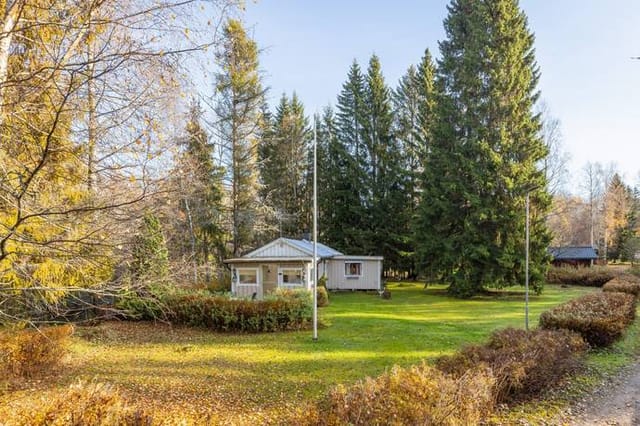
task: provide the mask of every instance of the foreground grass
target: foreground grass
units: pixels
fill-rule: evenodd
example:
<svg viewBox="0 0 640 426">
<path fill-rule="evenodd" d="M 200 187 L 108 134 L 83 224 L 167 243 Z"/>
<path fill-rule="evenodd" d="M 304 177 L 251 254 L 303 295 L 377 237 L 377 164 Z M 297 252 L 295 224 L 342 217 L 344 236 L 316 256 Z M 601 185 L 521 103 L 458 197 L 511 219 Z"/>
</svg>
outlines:
<svg viewBox="0 0 640 426">
<path fill-rule="evenodd" d="M 509 326 L 520 327 L 524 325 L 523 295 L 520 288 L 467 300 L 449 298 L 442 287 L 431 286 L 425 291 L 420 284 L 390 284 L 392 300 L 383 300 L 375 294 L 353 293 L 331 294 L 331 306 L 321 309 L 321 320 L 328 326 L 320 329 L 318 342 L 312 341 L 310 332 L 297 332 L 249 335 L 211 333 L 207 331 L 149 323 L 107 323 L 94 327 L 79 328 L 72 347 L 72 356 L 67 373 L 52 383 L 34 385 L 41 392 L 51 392 L 79 379 L 114 383 L 134 400 L 157 411 L 161 417 L 172 418 L 187 416 L 198 418 L 208 415 L 230 422 L 259 423 L 274 421 L 320 396 L 337 383 L 350 383 L 367 376 L 375 376 L 394 364 L 405 366 L 451 353 L 464 344 L 483 341 L 495 329 Z M 531 296 L 530 323 L 536 325 L 540 313 L 564 301 L 594 290 L 589 288 L 548 286 L 542 296 Z M 11 398 L 28 397 L 29 391 L 11 392 Z"/>
</svg>

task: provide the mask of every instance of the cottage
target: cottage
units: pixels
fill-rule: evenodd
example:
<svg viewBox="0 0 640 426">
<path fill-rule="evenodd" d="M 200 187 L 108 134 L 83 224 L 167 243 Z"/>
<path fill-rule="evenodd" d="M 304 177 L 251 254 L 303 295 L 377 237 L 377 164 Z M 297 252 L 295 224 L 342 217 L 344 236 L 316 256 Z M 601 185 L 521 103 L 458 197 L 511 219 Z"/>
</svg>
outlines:
<svg viewBox="0 0 640 426">
<path fill-rule="evenodd" d="M 235 296 L 260 298 L 277 288 L 302 288 L 311 289 L 313 285 L 312 261 L 313 257 L 313 245 L 312 241 L 279 238 L 241 257 L 223 261 L 230 266 L 232 278 L 232 292 Z M 382 258 L 378 256 L 352 256 L 346 255 L 318 242 L 317 249 L 318 277 L 327 276 L 327 289 L 362 290 L 381 290 Z"/>
<path fill-rule="evenodd" d="M 591 246 L 565 246 L 563 247 L 557 247 L 549 248 L 549 252 L 553 258 L 552 263 L 555 266 L 571 265 L 572 266 L 592 266 L 598 257 L 596 249 Z"/>
</svg>

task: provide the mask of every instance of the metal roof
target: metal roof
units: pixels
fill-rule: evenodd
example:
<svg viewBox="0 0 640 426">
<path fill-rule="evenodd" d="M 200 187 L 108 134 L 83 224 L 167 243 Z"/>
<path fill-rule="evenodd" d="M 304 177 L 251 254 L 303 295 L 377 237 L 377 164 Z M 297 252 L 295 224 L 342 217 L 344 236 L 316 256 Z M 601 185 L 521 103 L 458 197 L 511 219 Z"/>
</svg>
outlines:
<svg viewBox="0 0 640 426">
<path fill-rule="evenodd" d="M 555 247 L 549 248 L 549 253 L 553 256 L 554 260 L 558 260 L 581 259 L 586 260 L 593 259 L 597 259 L 598 255 L 594 247 L 588 246 L 566 246 L 564 247 Z"/>
<path fill-rule="evenodd" d="M 313 242 L 306 240 L 298 240 L 286 238 L 282 238 L 287 242 L 311 256 L 313 255 Z M 332 248 L 320 243 L 317 243 L 317 255 L 322 258 L 327 258 L 335 256 L 339 256 L 343 254 L 342 253 Z"/>
</svg>

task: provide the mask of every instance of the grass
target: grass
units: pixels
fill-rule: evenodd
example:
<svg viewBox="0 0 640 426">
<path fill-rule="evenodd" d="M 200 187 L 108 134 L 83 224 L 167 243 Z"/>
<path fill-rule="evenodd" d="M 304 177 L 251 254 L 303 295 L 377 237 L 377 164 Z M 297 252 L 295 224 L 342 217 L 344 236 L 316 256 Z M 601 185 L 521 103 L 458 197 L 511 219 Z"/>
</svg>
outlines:
<svg viewBox="0 0 640 426">
<path fill-rule="evenodd" d="M 163 416 L 170 418 L 184 415 L 199 418 L 206 415 L 224 416 L 225 421 L 244 423 L 262 423 L 279 418 L 321 395 L 337 383 L 350 383 L 367 376 L 376 376 L 394 364 L 406 366 L 453 352 L 464 344 L 483 341 L 495 329 L 510 326 L 522 327 L 524 323 L 523 293 L 520 287 L 463 301 L 448 297 L 441 286 L 431 286 L 425 291 L 420 284 L 390 284 L 391 300 L 383 300 L 376 294 L 354 293 L 331 293 L 331 306 L 321 309 L 321 319 L 327 326 L 320 329 L 318 342 L 312 342 L 310 331 L 266 334 L 224 334 L 152 323 L 107 323 L 94 327 L 79 328 L 73 342 L 68 374 L 51 383 L 31 384 L 41 392 L 51 392 L 79 379 L 113 383 L 139 402 L 156 409 Z M 530 297 L 530 325 L 535 326 L 541 312 L 567 300 L 595 290 L 591 288 L 548 286 L 542 295 Z M 10 393 L 12 398 L 28 397 L 29 389 Z"/>
</svg>

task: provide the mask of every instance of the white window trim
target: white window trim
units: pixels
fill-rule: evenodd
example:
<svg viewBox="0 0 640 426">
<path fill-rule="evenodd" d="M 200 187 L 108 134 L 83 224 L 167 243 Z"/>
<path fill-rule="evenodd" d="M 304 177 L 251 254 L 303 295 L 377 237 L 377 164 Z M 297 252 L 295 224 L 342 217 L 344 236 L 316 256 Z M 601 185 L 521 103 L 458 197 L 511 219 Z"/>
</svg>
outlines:
<svg viewBox="0 0 640 426">
<path fill-rule="evenodd" d="M 305 288 L 305 272 L 303 267 L 278 267 L 277 283 L 278 287 L 283 288 L 295 289 L 296 288 Z M 300 274 L 302 278 L 302 282 L 298 284 L 294 284 L 281 282 L 281 278 L 283 277 L 282 270 L 295 270 L 300 271 Z"/>
<path fill-rule="evenodd" d="M 246 286 L 244 287 L 253 286 L 257 286 L 259 285 L 258 280 L 259 282 L 259 273 L 258 268 L 236 268 L 237 274 L 237 280 L 236 285 L 239 286 Z M 240 280 L 240 276 L 242 273 L 242 271 L 255 271 L 256 281 L 255 283 L 241 283 Z"/>
<path fill-rule="evenodd" d="M 345 261 L 344 264 L 344 274 L 345 278 L 358 278 L 362 277 L 363 267 L 363 262 L 359 261 Z M 347 274 L 347 265 L 350 264 L 360 264 L 360 273 L 359 275 L 355 275 Z"/>
</svg>

